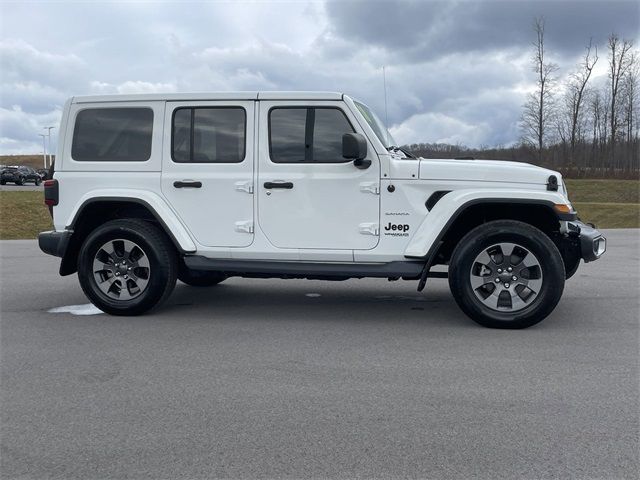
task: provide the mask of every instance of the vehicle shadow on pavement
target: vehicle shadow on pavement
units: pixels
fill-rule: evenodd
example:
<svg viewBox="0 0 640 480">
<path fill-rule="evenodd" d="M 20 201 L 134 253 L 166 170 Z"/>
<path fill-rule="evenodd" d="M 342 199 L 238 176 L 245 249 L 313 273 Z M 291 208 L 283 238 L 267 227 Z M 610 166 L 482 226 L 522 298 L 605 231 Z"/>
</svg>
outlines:
<svg viewBox="0 0 640 480">
<path fill-rule="evenodd" d="M 294 320 L 298 321 L 315 320 L 362 322 L 398 322 L 439 326 L 479 328 L 459 310 L 445 284 L 437 285 L 425 292 L 416 292 L 414 284 L 400 283 L 391 285 L 386 282 L 366 280 L 361 283 L 357 280 L 345 282 L 300 281 L 270 282 L 259 280 L 231 279 L 223 284 L 206 288 L 189 287 L 179 282 L 169 300 L 153 314 L 164 317 L 179 314 L 185 321 L 206 318 L 213 320 L 231 317 L 236 321 L 244 319 Z"/>
</svg>

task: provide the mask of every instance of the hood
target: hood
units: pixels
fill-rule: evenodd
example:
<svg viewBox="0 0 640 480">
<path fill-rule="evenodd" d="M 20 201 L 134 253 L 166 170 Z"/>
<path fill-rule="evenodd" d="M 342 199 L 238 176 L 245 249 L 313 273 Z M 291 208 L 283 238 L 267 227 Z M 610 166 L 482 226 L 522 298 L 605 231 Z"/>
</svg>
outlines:
<svg viewBox="0 0 640 480">
<path fill-rule="evenodd" d="M 457 180 L 470 181 L 483 181 L 536 184 L 546 184 L 550 175 L 555 175 L 561 184 L 562 178 L 558 172 L 526 163 L 497 160 L 463 160 L 441 159 L 428 159 L 420 158 L 419 178 L 427 180 L 440 180 L 453 181 Z"/>
</svg>

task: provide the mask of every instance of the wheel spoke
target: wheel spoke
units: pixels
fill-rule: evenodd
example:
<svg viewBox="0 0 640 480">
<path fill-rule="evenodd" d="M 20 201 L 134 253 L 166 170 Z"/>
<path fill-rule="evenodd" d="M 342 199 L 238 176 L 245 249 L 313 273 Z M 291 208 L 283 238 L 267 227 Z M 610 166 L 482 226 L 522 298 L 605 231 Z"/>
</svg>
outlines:
<svg viewBox="0 0 640 480">
<path fill-rule="evenodd" d="M 151 271 L 149 259 L 141 247 L 133 241 L 126 239 L 115 239 L 107 242 L 98 249 L 93 259 L 93 276 L 96 284 L 100 291 L 113 300 L 126 301 L 136 298 L 145 291 L 150 280 Z"/>
<path fill-rule="evenodd" d="M 540 263 L 534 254 L 524 247 L 515 243 L 507 242 L 502 242 L 490 246 L 479 253 L 472 264 L 469 279 L 470 285 L 478 299 L 486 306 L 496 311 L 513 312 L 523 309 L 536 299 L 541 290 L 543 279 Z"/>
</svg>

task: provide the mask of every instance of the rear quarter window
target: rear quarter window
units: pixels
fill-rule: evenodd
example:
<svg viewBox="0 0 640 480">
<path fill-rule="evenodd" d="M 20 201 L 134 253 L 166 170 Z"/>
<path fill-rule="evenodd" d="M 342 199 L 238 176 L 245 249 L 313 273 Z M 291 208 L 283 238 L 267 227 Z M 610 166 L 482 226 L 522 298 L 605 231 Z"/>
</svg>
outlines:
<svg viewBox="0 0 640 480">
<path fill-rule="evenodd" d="M 149 108 L 131 107 L 119 107 L 117 108 L 92 108 L 83 110 L 77 113 L 73 135 L 71 156 L 76 161 L 90 161 L 141 162 L 149 160 L 151 155 L 153 122 L 153 110 Z"/>
</svg>

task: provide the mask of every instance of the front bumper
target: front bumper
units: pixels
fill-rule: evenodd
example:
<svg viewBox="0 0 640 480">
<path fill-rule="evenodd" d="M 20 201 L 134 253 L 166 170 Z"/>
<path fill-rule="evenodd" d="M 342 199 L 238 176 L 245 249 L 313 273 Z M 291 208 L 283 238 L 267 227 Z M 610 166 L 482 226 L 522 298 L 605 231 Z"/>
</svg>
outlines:
<svg viewBox="0 0 640 480">
<path fill-rule="evenodd" d="M 47 231 L 43 232 L 38 235 L 38 243 L 40 248 L 44 253 L 63 258 L 66 251 L 70 239 L 73 232 L 68 230 L 62 231 Z"/>
<path fill-rule="evenodd" d="M 606 239 L 603 234 L 596 229 L 593 225 L 589 225 L 579 221 L 568 221 L 564 227 L 567 231 L 563 232 L 579 240 L 581 258 L 587 263 L 599 259 L 606 251 Z"/>
</svg>

